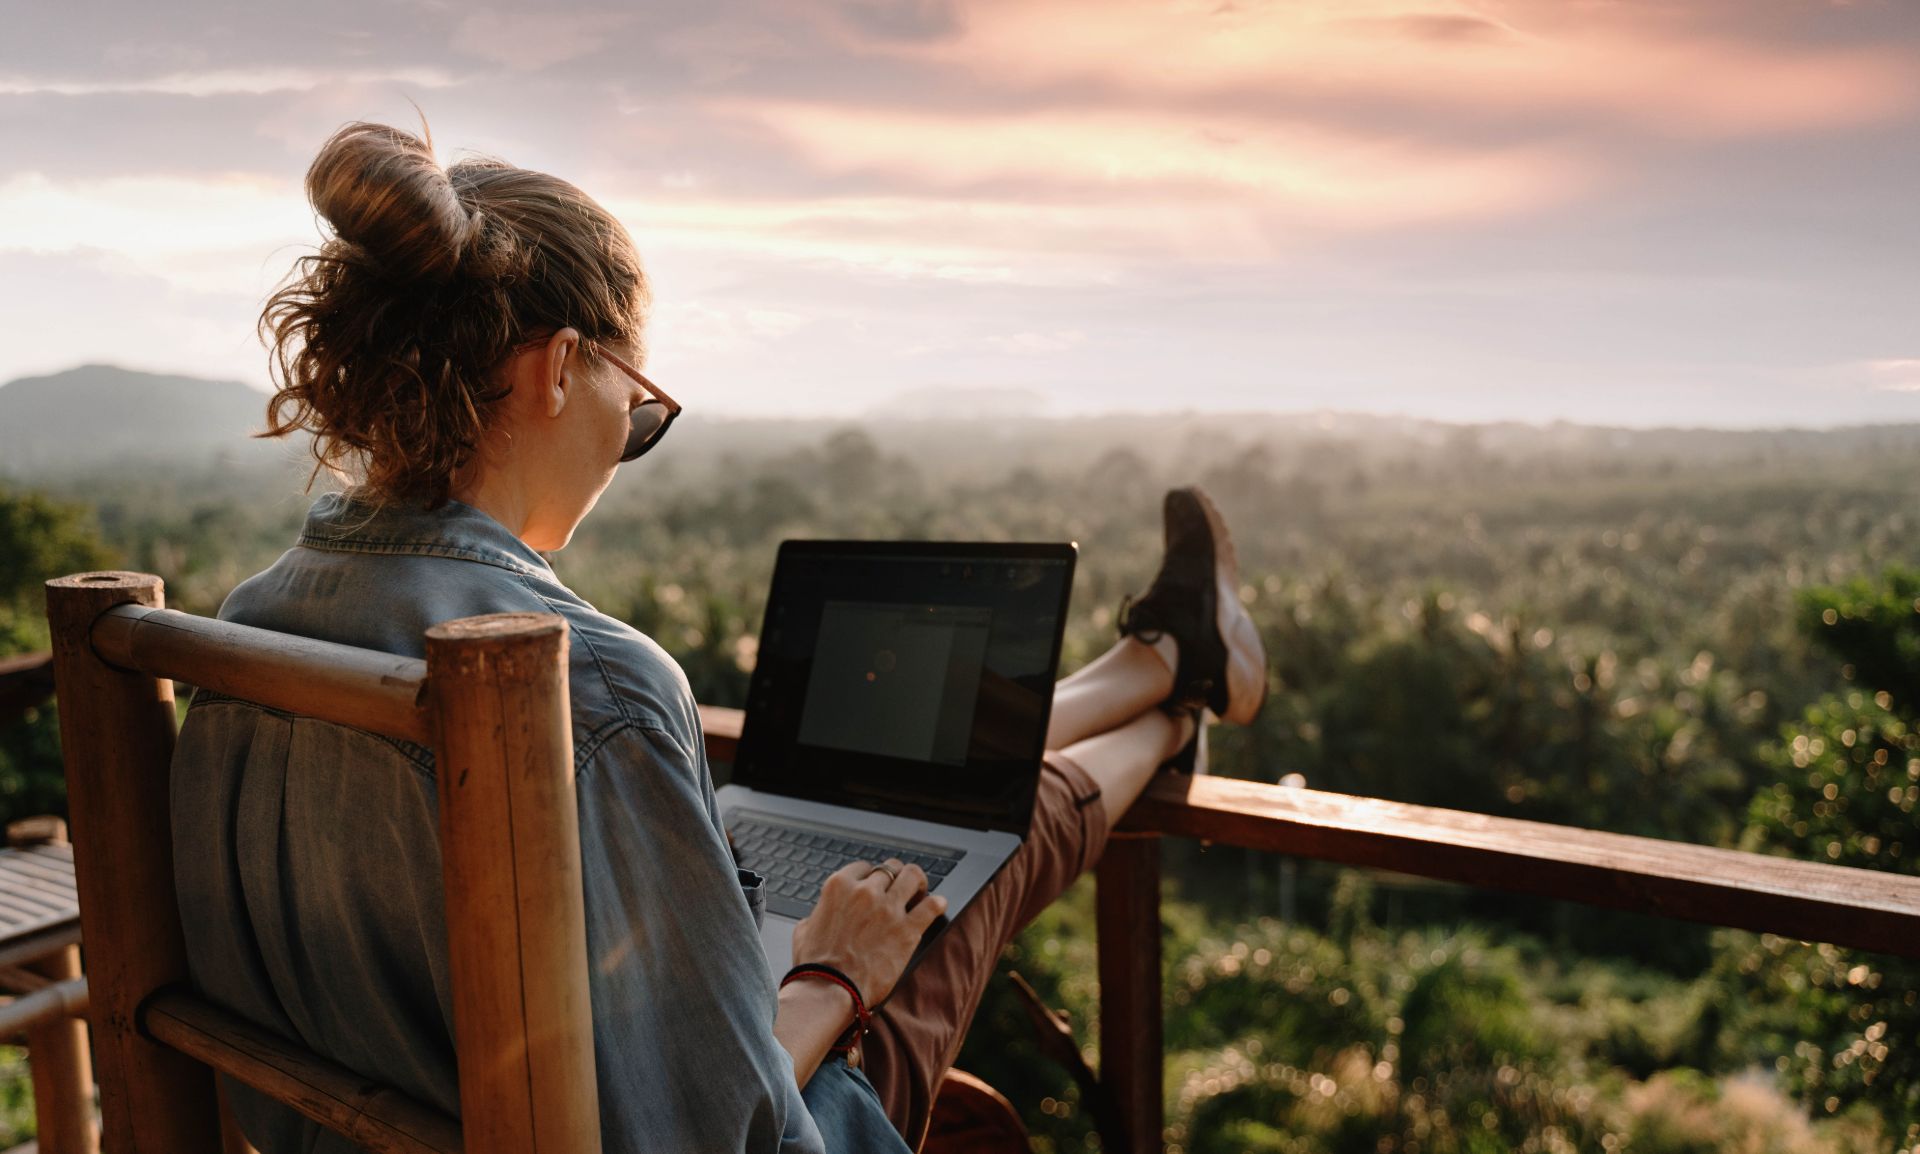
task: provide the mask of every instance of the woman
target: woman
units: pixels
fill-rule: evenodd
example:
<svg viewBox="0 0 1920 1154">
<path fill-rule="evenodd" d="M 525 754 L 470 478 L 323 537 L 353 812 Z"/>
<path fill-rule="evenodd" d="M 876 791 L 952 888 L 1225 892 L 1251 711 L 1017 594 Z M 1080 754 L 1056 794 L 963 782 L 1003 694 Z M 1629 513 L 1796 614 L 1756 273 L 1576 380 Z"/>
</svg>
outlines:
<svg viewBox="0 0 1920 1154">
<path fill-rule="evenodd" d="M 485 159 L 439 168 L 426 141 L 387 127 L 356 123 L 326 142 L 308 174 L 308 196 L 336 235 L 303 261 L 262 314 L 278 377 L 269 433 L 312 432 L 316 459 L 352 484 L 316 501 L 296 548 L 231 593 L 220 616 L 251 625 L 418 657 L 427 626 L 456 617 L 521 609 L 560 614 L 570 625 L 570 678 L 599 1094 L 606 1150 L 900 1150 L 923 1135 L 930 1103 L 1004 943 L 1097 857 L 1111 827 L 1163 762 L 1193 769 L 1208 714 L 1245 722 L 1259 709 L 1267 684 L 1258 635 L 1239 604 L 1230 540 L 1202 493 L 1181 489 L 1166 500 L 1168 555 L 1149 593 L 1124 608 L 1120 643 L 1058 686 L 1031 838 L 904 983 L 899 977 L 925 926 L 945 908 L 917 867 L 890 860 L 840 870 L 794 936 L 796 975 L 770 975 L 718 818 L 697 713 L 682 672 L 653 641 L 593 609 L 559 581 L 542 555 L 564 547 L 619 465 L 652 447 L 679 409 L 640 374 L 649 288 L 625 228 L 578 189 L 553 177 Z M 389 1082 L 452 1113 L 457 1106 L 430 750 L 201 692 L 183 725 L 173 770 L 176 866 L 194 979 L 211 998 L 368 1076 Z M 265 1154 L 351 1148 L 244 1087 L 228 1086 L 244 1131 Z M 865 1039 L 848 1038 L 857 997 L 878 1010 Z"/>
</svg>

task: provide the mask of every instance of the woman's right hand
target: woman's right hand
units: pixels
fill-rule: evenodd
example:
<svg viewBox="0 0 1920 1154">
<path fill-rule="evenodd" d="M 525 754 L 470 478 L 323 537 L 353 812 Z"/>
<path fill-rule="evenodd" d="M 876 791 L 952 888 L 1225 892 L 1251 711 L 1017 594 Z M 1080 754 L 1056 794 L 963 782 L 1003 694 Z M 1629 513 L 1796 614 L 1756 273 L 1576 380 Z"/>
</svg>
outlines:
<svg viewBox="0 0 1920 1154">
<path fill-rule="evenodd" d="M 881 1004 L 894 989 L 928 927 L 947 910 L 947 898 L 929 893 L 925 874 L 919 867 L 888 858 L 884 867 L 867 862 L 853 862 L 830 875 L 822 885 L 821 898 L 810 915 L 795 926 L 792 945 L 793 962 L 832 965 L 854 982 L 870 1009 Z"/>
</svg>

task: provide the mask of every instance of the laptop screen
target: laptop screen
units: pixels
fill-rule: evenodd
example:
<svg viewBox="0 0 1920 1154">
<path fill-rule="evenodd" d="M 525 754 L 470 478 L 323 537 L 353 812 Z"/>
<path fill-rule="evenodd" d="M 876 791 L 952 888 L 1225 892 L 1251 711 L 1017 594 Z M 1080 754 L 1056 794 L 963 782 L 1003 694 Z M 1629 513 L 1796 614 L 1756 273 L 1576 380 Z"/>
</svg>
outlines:
<svg viewBox="0 0 1920 1154">
<path fill-rule="evenodd" d="M 979 828 L 1026 832 L 1048 720 L 1075 555 L 1073 545 L 789 541 L 782 546 L 770 594 L 733 779 L 756 789 Z"/>
</svg>

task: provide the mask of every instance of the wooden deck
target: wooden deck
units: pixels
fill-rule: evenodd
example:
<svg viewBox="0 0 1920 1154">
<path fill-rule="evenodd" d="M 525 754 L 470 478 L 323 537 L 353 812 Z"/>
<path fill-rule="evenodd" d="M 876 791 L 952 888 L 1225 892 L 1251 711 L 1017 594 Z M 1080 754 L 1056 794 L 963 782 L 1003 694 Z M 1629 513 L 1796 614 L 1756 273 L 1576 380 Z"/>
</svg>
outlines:
<svg viewBox="0 0 1920 1154">
<path fill-rule="evenodd" d="M 80 930 L 71 847 L 63 844 L 43 844 L 0 849 L 0 969 L 17 966 L 79 941 Z"/>
</svg>

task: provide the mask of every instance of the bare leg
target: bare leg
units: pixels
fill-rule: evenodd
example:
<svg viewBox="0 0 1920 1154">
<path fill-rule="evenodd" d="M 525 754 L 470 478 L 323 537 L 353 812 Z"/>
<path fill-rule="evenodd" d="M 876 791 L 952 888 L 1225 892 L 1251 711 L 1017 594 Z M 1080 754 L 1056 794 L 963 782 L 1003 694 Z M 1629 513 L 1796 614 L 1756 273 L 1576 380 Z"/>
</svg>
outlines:
<svg viewBox="0 0 1920 1154">
<path fill-rule="evenodd" d="M 1082 768 L 1099 785 L 1109 833 L 1138 797 L 1161 765 L 1179 751 L 1192 736 L 1197 721 L 1190 715 L 1173 716 L 1152 708 L 1118 727 L 1075 742 L 1059 752 Z"/>
<path fill-rule="evenodd" d="M 1171 635 L 1165 635 L 1150 645 L 1128 636 L 1120 639 L 1110 650 L 1056 685 L 1046 747 L 1062 750 L 1089 737 L 1117 728 L 1163 702 L 1173 689 L 1173 671 L 1177 666 L 1177 647 Z"/>
</svg>

